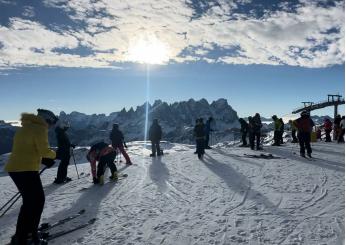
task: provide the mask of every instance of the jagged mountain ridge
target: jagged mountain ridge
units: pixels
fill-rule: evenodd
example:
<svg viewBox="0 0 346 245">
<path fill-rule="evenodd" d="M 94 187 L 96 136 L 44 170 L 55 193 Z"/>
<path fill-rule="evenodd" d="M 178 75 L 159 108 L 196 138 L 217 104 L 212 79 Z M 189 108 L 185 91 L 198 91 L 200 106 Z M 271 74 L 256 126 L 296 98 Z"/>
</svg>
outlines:
<svg viewBox="0 0 346 245">
<path fill-rule="evenodd" d="M 195 123 L 196 118 L 202 118 L 206 119 L 211 116 L 215 119 L 215 129 L 218 130 L 216 134 L 222 136 L 229 128 L 238 127 L 238 117 L 237 113 L 228 103 L 226 99 L 219 99 L 209 104 L 205 98 L 197 101 L 190 99 L 191 100 L 169 104 L 160 100 L 156 100 L 153 104 L 149 104 L 149 128 L 152 119 L 157 118 L 159 120 L 164 132 L 164 139 L 172 142 L 189 143 L 193 143 L 192 129 Z M 79 112 L 72 112 L 68 114 L 61 112 L 58 118 L 70 121 L 71 127 L 69 133 L 72 142 L 81 145 L 89 145 L 97 141 L 104 140 L 108 141 L 108 136 L 114 122 L 119 124 L 122 131 L 123 131 L 127 141 L 139 140 L 143 140 L 144 136 L 146 103 L 134 109 L 132 107 L 128 110 L 124 109 L 118 112 L 114 112 L 108 115 L 100 114 L 87 115 Z M 54 133 L 50 132 L 51 143 L 54 145 L 55 141 Z"/>
</svg>

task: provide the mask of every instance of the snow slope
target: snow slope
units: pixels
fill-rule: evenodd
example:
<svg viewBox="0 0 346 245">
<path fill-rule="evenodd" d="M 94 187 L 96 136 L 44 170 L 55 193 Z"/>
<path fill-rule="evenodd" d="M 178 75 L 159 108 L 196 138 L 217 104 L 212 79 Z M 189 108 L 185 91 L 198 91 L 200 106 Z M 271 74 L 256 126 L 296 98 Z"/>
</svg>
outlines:
<svg viewBox="0 0 346 245">
<path fill-rule="evenodd" d="M 264 152 L 254 152 L 247 148 L 236 147 L 233 143 L 220 144 L 209 150 L 201 162 L 193 152 L 195 146 L 188 145 L 164 143 L 163 146 L 167 154 L 160 158 L 149 158 L 149 145 L 145 146 L 144 142 L 131 142 L 128 150 L 135 165 L 127 167 L 122 163 L 117 163 L 118 168 L 130 176 L 117 183 L 108 182 L 103 186 L 94 186 L 89 175 L 89 165 L 85 161 L 86 149 L 80 148 L 75 153 L 79 171 L 83 174 L 81 179 L 77 179 L 74 164 L 69 167 L 69 175 L 75 180 L 64 185 L 56 185 L 52 184 L 57 168 L 49 169 L 42 176 L 46 194 L 46 201 L 42 222 L 54 221 L 85 208 L 87 213 L 64 226 L 69 227 L 96 217 L 95 225 L 54 240 L 49 244 L 182 244 L 308 244 L 344 244 L 344 167 L 344 145 L 320 142 L 313 145 L 315 161 L 303 159 L 298 156 L 298 146 L 288 143 L 281 147 L 266 146 Z M 5 244 L 13 233 L 20 205 L 18 202 L 10 212 L 0 219 L 0 244 Z M 8 176 L 0 177 L 0 205 L 4 204 L 17 190 Z M 248 158 L 243 154 L 272 153 L 282 159 L 266 159 Z"/>
</svg>

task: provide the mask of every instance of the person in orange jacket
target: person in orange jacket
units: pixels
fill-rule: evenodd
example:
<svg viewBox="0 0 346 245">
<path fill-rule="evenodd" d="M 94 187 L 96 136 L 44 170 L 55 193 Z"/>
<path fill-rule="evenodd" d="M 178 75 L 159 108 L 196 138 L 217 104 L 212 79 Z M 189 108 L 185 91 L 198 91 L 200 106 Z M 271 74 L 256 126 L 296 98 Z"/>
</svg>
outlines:
<svg viewBox="0 0 346 245">
<path fill-rule="evenodd" d="M 38 115 L 23 113 L 21 117 L 22 127 L 18 129 L 14 137 L 13 145 L 11 154 L 5 168 L 11 178 L 15 184 L 22 197 L 23 201 L 18 217 L 15 235 L 12 238 L 10 244 L 15 245 L 27 244 L 29 234 L 31 234 L 31 239 L 33 244 L 40 244 L 41 241 L 38 235 L 38 228 L 45 201 L 45 197 L 39 172 L 41 163 L 49 167 L 53 166 L 56 153 L 49 148 L 48 137 L 48 129 L 56 123 L 58 119 L 50 110 L 38 109 Z"/>
</svg>

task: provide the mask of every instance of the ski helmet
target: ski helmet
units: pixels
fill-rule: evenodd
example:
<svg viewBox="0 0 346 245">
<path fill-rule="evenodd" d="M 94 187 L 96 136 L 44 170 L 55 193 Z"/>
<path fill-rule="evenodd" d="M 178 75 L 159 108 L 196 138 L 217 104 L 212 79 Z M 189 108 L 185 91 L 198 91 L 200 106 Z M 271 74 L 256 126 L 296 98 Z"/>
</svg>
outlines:
<svg viewBox="0 0 346 245">
<path fill-rule="evenodd" d="M 58 121 L 58 117 L 56 116 L 55 115 L 52 111 L 44 109 L 37 109 L 38 115 L 39 116 L 45 120 L 49 125 L 54 125 Z"/>
</svg>

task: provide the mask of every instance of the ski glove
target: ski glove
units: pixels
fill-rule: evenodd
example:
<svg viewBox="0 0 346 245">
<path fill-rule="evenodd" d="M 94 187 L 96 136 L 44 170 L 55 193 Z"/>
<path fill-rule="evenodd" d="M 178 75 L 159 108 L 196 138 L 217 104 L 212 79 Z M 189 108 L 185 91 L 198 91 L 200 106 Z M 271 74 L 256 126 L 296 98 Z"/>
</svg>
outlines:
<svg viewBox="0 0 346 245">
<path fill-rule="evenodd" d="M 47 167 L 48 168 L 52 167 L 55 163 L 56 162 L 52 159 L 46 158 L 42 158 L 41 163 Z"/>
<path fill-rule="evenodd" d="M 74 150 L 76 146 L 75 144 L 70 144 L 70 145 Z"/>
</svg>

